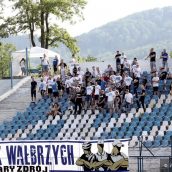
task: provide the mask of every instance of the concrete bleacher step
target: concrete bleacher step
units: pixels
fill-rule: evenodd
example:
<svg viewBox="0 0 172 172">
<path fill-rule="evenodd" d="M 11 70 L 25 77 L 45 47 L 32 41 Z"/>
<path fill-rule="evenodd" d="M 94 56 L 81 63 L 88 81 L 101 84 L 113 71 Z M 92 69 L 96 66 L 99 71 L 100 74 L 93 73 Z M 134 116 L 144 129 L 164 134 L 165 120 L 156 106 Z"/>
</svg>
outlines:
<svg viewBox="0 0 172 172">
<path fill-rule="evenodd" d="M 4 120 L 9 121 L 15 116 L 17 112 L 24 112 L 29 105 L 31 101 L 30 90 L 30 85 L 31 79 L 24 84 L 14 93 L 0 102 L 0 122 L 1 124 Z M 40 95 L 38 94 L 37 94 L 38 96 L 37 95 L 38 99 Z"/>
</svg>

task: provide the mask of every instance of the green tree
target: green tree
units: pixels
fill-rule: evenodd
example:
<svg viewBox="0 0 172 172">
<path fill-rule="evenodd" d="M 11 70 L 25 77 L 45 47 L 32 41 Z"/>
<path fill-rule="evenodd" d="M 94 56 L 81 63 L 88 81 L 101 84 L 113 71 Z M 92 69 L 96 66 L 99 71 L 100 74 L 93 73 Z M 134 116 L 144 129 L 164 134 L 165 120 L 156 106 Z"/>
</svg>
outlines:
<svg viewBox="0 0 172 172">
<path fill-rule="evenodd" d="M 14 4 L 14 8 L 13 8 L 17 14 L 15 16 L 7 18 L 5 24 L 1 25 L 4 27 L 8 28 L 8 32 L 11 34 L 15 34 L 21 32 L 23 33 L 29 31 L 31 40 L 32 46 L 36 46 L 35 39 L 35 32 L 38 31 L 40 32 L 40 38 L 39 40 L 41 44 L 41 48 L 42 47 L 47 49 L 50 45 L 52 47 L 57 46 L 59 42 L 63 43 L 64 44 L 70 49 L 72 53 L 74 53 L 78 52 L 78 49 L 76 44 L 76 40 L 70 36 L 68 32 L 64 29 L 59 27 L 57 24 L 52 22 L 52 18 L 62 22 L 67 21 L 71 22 L 69 23 L 74 23 L 73 17 L 77 16 L 83 18 L 82 11 L 86 4 L 86 0 L 10 0 L 15 3 Z"/>
<path fill-rule="evenodd" d="M 6 77 L 9 76 L 9 72 L 10 66 L 9 67 L 11 59 L 11 54 L 14 50 L 15 52 L 15 47 L 11 44 L 1 44 L 0 47 L 0 78 Z"/>
</svg>

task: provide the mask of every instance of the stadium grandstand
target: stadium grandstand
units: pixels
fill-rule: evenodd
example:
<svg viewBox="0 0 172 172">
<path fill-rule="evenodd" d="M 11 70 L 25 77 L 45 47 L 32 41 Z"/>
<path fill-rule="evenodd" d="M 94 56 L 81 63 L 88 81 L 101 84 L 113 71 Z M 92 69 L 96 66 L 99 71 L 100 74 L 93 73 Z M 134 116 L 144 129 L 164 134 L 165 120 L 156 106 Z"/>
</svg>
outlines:
<svg viewBox="0 0 172 172">
<path fill-rule="evenodd" d="M 155 172 L 166 170 L 165 167 L 161 167 L 161 159 L 167 159 L 169 162 L 172 133 L 172 78 L 168 67 L 165 63 L 159 70 L 154 62 L 150 60 L 150 72 L 144 69 L 135 58 L 130 64 L 125 56 L 117 52 L 115 57 L 116 65 L 110 65 L 106 66 L 105 70 L 100 68 L 96 65 L 90 68 L 82 70 L 74 65 L 71 72 L 68 71 L 66 63 L 62 61 L 58 63 L 52 63 L 54 71 L 50 75 L 45 60 L 42 66 L 42 77 L 25 77 L 26 83 L 21 86 L 12 94 L 0 102 L 1 107 L 8 107 L 11 99 L 15 104 L 17 112 L 9 117 L 7 112 L 4 118 L 1 118 L 0 131 L 0 141 L 29 140 L 95 140 L 118 139 L 129 139 L 129 152 L 130 172 L 138 171 L 138 159 L 140 151 L 140 147 L 142 147 L 143 156 L 147 156 L 152 155 L 152 157 L 147 157 L 144 161 L 144 171 Z M 148 57 L 153 59 L 152 49 Z M 30 97 L 30 90 L 31 88 L 32 100 Z M 159 156 L 164 154 L 164 158 Z M 20 99 L 20 103 L 16 101 Z M 21 102 L 25 100 L 23 104 Z"/>
</svg>

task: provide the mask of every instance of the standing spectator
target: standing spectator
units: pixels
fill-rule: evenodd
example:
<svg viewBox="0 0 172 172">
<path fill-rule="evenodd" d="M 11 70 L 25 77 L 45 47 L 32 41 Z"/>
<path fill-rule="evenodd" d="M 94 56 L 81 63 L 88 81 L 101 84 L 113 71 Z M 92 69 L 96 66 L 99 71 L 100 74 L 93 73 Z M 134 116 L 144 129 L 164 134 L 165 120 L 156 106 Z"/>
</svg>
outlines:
<svg viewBox="0 0 172 172">
<path fill-rule="evenodd" d="M 87 88 L 86 86 L 86 109 L 85 109 L 86 111 L 89 107 L 90 109 L 90 106 L 92 102 L 92 97 L 93 89 L 93 85 L 92 87 L 89 81 Z"/>
<path fill-rule="evenodd" d="M 134 88 L 134 94 L 137 95 L 137 91 L 139 86 L 139 78 L 137 77 L 134 78 L 134 84 L 133 82 Z"/>
<path fill-rule="evenodd" d="M 124 63 L 123 61 L 124 68 L 124 72 L 128 72 L 129 76 L 130 74 L 130 64 L 126 57 L 124 57 Z"/>
<path fill-rule="evenodd" d="M 126 57 L 126 56 L 123 51 L 121 54 L 121 62 L 120 60 L 121 65 L 121 69 L 124 69 L 124 60 Z"/>
<path fill-rule="evenodd" d="M 166 83 L 168 74 L 166 70 L 164 69 L 166 68 L 161 68 L 160 75 L 160 80 L 164 81 L 163 82 L 163 90 L 166 90 Z"/>
<path fill-rule="evenodd" d="M 128 74 L 129 73 L 125 74 L 124 81 L 126 88 L 127 89 L 131 90 L 130 89 L 130 87 L 133 80 Z"/>
<path fill-rule="evenodd" d="M 146 111 L 144 102 L 146 94 L 145 88 L 144 85 L 141 85 L 141 91 L 142 89 L 141 94 L 139 100 L 141 104 L 143 109 L 145 110 L 143 111 Z"/>
<path fill-rule="evenodd" d="M 133 70 L 134 76 L 138 78 L 142 77 L 141 76 L 141 69 L 138 63 L 137 63 L 134 69 Z"/>
<path fill-rule="evenodd" d="M 22 70 L 22 76 L 26 75 L 26 61 L 23 57 L 20 62 L 21 72 Z"/>
<path fill-rule="evenodd" d="M 152 49 L 151 47 L 150 52 L 147 58 L 145 59 L 150 58 L 150 64 L 151 72 L 152 72 L 156 70 L 156 52 L 155 52 L 153 47 Z"/>
<path fill-rule="evenodd" d="M 73 71 L 73 76 L 76 76 L 77 74 L 77 68 L 76 64 L 74 64 Z"/>
<path fill-rule="evenodd" d="M 109 91 L 110 92 L 106 93 L 107 99 L 108 111 L 109 109 L 110 114 L 112 114 L 114 110 L 114 104 L 115 94 L 111 87 L 110 86 Z"/>
<path fill-rule="evenodd" d="M 65 64 L 62 58 L 61 61 L 59 65 L 61 68 L 63 66 L 66 70 L 67 67 L 66 62 Z"/>
<path fill-rule="evenodd" d="M 126 107 L 125 111 L 128 112 L 130 111 L 131 107 L 131 106 L 133 103 L 133 96 L 129 91 L 127 88 L 126 91 L 124 98 L 125 102 L 124 101 L 125 105 L 125 109 Z"/>
<path fill-rule="evenodd" d="M 97 104 L 100 111 L 101 112 L 103 113 L 106 100 L 106 98 L 104 90 L 101 90 L 98 102 Z"/>
<path fill-rule="evenodd" d="M 106 82 L 102 76 L 101 79 L 101 83 L 100 81 L 101 90 L 104 90 L 105 91 L 106 86 Z"/>
<path fill-rule="evenodd" d="M 57 83 L 55 79 L 53 79 L 52 85 L 52 89 L 54 101 L 55 103 L 58 99 L 57 100 L 58 97 L 58 87 Z"/>
<path fill-rule="evenodd" d="M 167 71 L 168 65 L 168 53 L 167 53 L 165 48 L 161 54 L 161 57 L 159 58 L 162 58 L 162 64 L 163 68 L 165 68 L 165 66 Z"/>
<path fill-rule="evenodd" d="M 48 92 L 49 97 L 51 97 L 53 92 L 52 89 L 53 82 L 51 78 L 51 76 L 50 76 L 47 82 Z"/>
<path fill-rule="evenodd" d="M 99 67 L 96 67 L 96 77 L 101 77 L 102 76 L 102 72 L 100 71 Z"/>
<path fill-rule="evenodd" d="M 36 101 L 36 94 L 37 82 L 35 81 L 33 76 L 30 78 L 32 79 L 31 84 L 31 98 L 32 102 Z"/>
<path fill-rule="evenodd" d="M 78 88 L 80 87 L 76 88 L 76 92 L 75 105 L 75 109 L 74 114 L 77 114 L 77 108 L 79 107 L 78 115 L 79 114 L 81 114 L 82 108 L 82 94 L 80 88 Z"/>
<path fill-rule="evenodd" d="M 120 113 L 121 109 L 121 104 L 122 102 L 121 97 L 119 93 L 119 91 L 115 91 L 115 98 L 114 102 L 115 110 L 116 112 Z"/>
<path fill-rule="evenodd" d="M 132 62 L 131 66 L 136 65 L 138 63 L 137 58 L 134 58 Z"/>
<path fill-rule="evenodd" d="M 120 74 L 120 73 L 117 72 L 115 78 L 114 82 L 115 80 L 115 85 L 118 90 L 120 90 L 122 78 Z"/>
<path fill-rule="evenodd" d="M 92 72 L 91 73 L 93 78 L 97 77 L 96 76 L 96 70 L 95 66 L 92 66 Z"/>
<path fill-rule="evenodd" d="M 48 69 L 49 64 L 49 61 L 46 55 L 47 54 L 44 54 L 41 62 L 42 66 L 42 72 L 44 73 L 48 72 L 49 68 Z"/>
<path fill-rule="evenodd" d="M 54 73 L 56 73 L 58 69 L 58 61 L 59 63 L 58 59 L 57 54 L 53 60 L 53 67 Z"/>
<path fill-rule="evenodd" d="M 96 106 L 99 99 L 100 89 L 101 91 L 101 86 L 97 84 L 99 83 L 95 82 L 95 91 L 94 95 L 95 99 L 95 106 Z"/>
<path fill-rule="evenodd" d="M 65 83 L 66 77 L 66 73 L 65 64 L 63 63 L 62 62 L 60 71 L 61 77 L 61 79 L 63 83 Z"/>
<path fill-rule="evenodd" d="M 39 91 L 42 97 L 42 99 L 45 95 L 46 91 L 46 86 L 47 88 L 46 82 L 42 79 L 41 78 L 41 82 L 39 86 Z"/>
<path fill-rule="evenodd" d="M 158 95 L 159 81 L 158 73 L 156 72 L 153 77 L 152 80 L 153 89 L 153 93 L 154 95 Z"/>
<path fill-rule="evenodd" d="M 119 51 L 117 51 L 115 56 L 116 62 L 116 69 L 119 73 L 121 66 L 121 53 L 120 55 Z"/>
<path fill-rule="evenodd" d="M 88 68 L 86 68 L 85 79 L 85 83 L 87 87 L 89 81 L 91 80 L 91 75 L 92 77 L 91 73 Z"/>
</svg>

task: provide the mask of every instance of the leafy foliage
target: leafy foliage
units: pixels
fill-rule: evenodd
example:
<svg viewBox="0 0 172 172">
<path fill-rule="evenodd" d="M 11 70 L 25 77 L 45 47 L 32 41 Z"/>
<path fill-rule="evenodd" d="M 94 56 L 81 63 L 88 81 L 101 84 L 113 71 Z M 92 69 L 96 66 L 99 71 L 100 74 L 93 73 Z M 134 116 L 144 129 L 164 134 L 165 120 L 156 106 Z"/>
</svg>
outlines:
<svg viewBox="0 0 172 172">
<path fill-rule="evenodd" d="M 8 76 L 9 76 L 9 71 L 10 65 L 9 67 L 11 59 L 11 54 L 15 49 L 15 47 L 11 44 L 1 44 L 0 47 L 0 78 L 2 78 Z"/>
<path fill-rule="evenodd" d="M 28 31 L 30 32 L 30 37 L 32 45 L 32 46 L 36 46 L 35 37 L 35 32 L 39 31 L 41 47 L 49 49 L 48 48 L 49 46 L 53 47 L 58 45 L 58 41 L 64 44 L 70 49 L 72 53 L 77 53 L 78 49 L 76 44 L 76 40 L 70 36 L 68 32 L 64 29 L 59 27 L 57 24 L 52 22 L 52 18 L 55 18 L 57 22 L 58 21 L 69 21 L 70 23 L 74 23 L 75 21 L 73 20 L 74 16 L 78 16 L 82 18 L 83 18 L 82 11 L 86 4 L 86 0 L 33 0 L 11 0 L 14 4 L 13 10 L 17 13 L 15 16 L 9 17 L 4 21 L 6 22 L 0 26 L 7 29 L 10 34 L 24 33 Z"/>
</svg>

